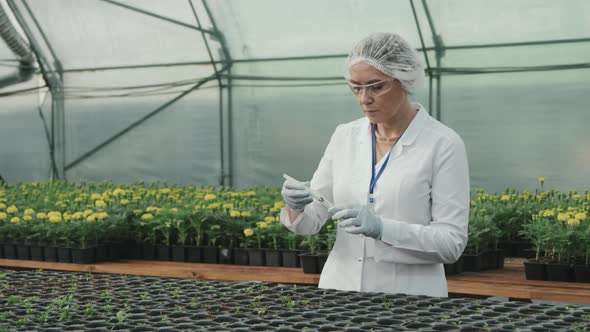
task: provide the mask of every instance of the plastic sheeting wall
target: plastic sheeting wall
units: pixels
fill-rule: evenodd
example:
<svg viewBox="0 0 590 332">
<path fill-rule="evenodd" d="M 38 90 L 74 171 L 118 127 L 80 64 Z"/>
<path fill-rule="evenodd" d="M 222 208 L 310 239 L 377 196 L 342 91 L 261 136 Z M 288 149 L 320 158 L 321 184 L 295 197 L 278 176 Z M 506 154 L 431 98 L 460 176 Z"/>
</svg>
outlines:
<svg viewBox="0 0 590 332">
<path fill-rule="evenodd" d="M 590 69 L 583 69 L 473 75 L 455 75 L 447 71 L 442 79 L 442 120 L 462 136 L 468 149 L 472 187 L 495 192 L 510 188 L 535 190 L 538 176 L 545 176 L 547 188 L 587 190 L 590 183 L 590 135 L 586 129 L 588 121 Z M 304 180 L 311 177 L 336 126 L 363 116 L 343 81 L 263 81 L 242 78 L 233 80 L 233 182 L 235 186 L 280 185 L 282 172 Z M 355 41 L 373 31 L 401 32 L 416 48 L 421 44 L 409 1 L 343 1 L 339 0 L 284 2 L 265 0 L 208 1 L 233 59 L 345 54 Z M 195 91 L 67 171 L 70 180 L 165 181 L 178 183 L 217 184 L 221 174 L 219 98 L 215 80 Z M 106 66 L 120 66 L 209 60 L 202 38 L 198 31 L 125 9 L 103 1 L 27 0 L 66 70 Z M 213 74 L 212 66 L 157 66 L 152 68 L 65 72 L 66 165 L 188 88 L 189 84 L 165 87 L 167 82 L 193 82 Z M 441 35 L 446 46 L 586 38 L 590 35 L 590 3 L 583 0 L 566 2 L 544 1 L 436 1 L 427 1 L 437 33 Z M 37 94 L 0 98 L 0 173 L 11 182 L 47 179 L 50 172 L 48 145 L 38 110 Z M 590 41 L 576 43 L 447 50 L 440 63 L 444 68 L 464 68 L 534 66 L 584 63 L 590 58 Z M 232 75 L 287 77 L 341 77 L 346 69 L 344 56 L 320 60 L 266 61 L 233 64 Z M 188 1 L 154 2 L 131 0 L 123 2 L 172 18 L 184 24 L 196 25 Z M 427 48 L 433 46 L 432 35 L 421 1 L 414 1 Z M 144 95 L 125 86 L 161 84 Z M 211 28 L 200 1 L 193 1 L 204 26 Z M 417 92 L 413 99 L 428 107 L 428 89 Z M 220 60 L 219 44 L 210 38 L 214 59 Z M 308 87 L 267 87 L 273 84 L 305 84 L 315 84 Z M 11 56 L 0 42 L 0 54 L 3 60 Z M 37 80 L 13 88 L 17 89 L 37 86 Z M 431 66 L 435 66 L 434 51 L 428 51 Z M 50 100 L 42 106 L 48 118 Z"/>
</svg>

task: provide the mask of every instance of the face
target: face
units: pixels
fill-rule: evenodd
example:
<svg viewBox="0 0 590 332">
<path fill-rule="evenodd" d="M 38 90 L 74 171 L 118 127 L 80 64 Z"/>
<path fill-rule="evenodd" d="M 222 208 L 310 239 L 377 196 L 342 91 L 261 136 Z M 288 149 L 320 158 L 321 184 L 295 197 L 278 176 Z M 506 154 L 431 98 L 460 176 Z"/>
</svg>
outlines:
<svg viewBox="0 0 590 332">
<path fill-rule="evenodd" d="M 358 63 L 349 67 L 349 83 L 356 85 L 366 85 L 383 81 L 385 82 L 360 89 L 355 90 L 360 93 L 356 96 L 360 104 L 362 110 L 372 123 L 388 123 L 392 121 L 397 117 L 401 115 L 400 111 L 408 96 L 398 80 L 394 80 L 369 64 L 362 63 Z M 386 93 L 382 92 L 389 89 Z"/>
</svg>

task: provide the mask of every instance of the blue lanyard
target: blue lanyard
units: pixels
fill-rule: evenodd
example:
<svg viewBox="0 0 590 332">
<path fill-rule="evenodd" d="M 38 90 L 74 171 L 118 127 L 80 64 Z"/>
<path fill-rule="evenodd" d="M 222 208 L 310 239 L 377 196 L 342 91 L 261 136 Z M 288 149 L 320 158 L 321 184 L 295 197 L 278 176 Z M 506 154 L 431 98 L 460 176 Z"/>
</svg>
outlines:
<svg viewBox="0 0 590 332">
<path fill-rule="evenodd" d="M 373 195 L 375 186 L 377 182 L 381 176 L 384 170 L 388 163 L 391 152 L 395 146 L 396 143 L 400 141 L 405 131 L 401 134 L 397 141 L 393 144 L 389 151 L 383 164 L 375 177 L 376 154 L 376 123 L 372 127 L 372 155 L 371 180 L 369 190 L 369 203 L 374 203 L 374 199 Z"/>
</svg>

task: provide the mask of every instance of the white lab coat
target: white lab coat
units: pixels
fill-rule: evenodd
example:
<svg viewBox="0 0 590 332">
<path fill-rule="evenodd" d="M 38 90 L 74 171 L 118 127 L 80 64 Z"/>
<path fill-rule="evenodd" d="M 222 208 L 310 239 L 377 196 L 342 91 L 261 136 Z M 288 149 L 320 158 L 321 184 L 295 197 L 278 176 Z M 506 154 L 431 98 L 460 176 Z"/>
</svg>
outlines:
<svg viewBox="0 0 590 332">
<path fill-rule="evenodd" d="M 374 189 L 375 203 L 373 209 L 383 222 L 382 241 L 359 235 L 352 235 L 337 227 L 336 241 L 321 274 L 319 287 L 366 292 L 400 293 L 448 297 L 447 284 L 442 263 L 454 263 L 461 255 L 466 245 L 469 210 L 469 182 L 468 167 L 464 143 L 456 133 L 431 117 L 421 104 L 413 104 L 419 110 L 400 140 L 392 150 L 389 162 Z M 371 160 L 372 156 L 370 124 L 367 118 L 357 120 L 337 127 L 311 180 L 311 187 L 317 190 L 337 207 L 357 208 L 368 204 L 368 192 L 371 174 Z M 318 233 L 329 216 L 326 207 L 315 201 L 305 207 L 304 211 L 292 224 L 285 209 L 281 210 L 281 222 L 292 232 L 303 235 Z M 376 166 L 377 171 L 382 166 L 382 160 Z"/>
</svg>

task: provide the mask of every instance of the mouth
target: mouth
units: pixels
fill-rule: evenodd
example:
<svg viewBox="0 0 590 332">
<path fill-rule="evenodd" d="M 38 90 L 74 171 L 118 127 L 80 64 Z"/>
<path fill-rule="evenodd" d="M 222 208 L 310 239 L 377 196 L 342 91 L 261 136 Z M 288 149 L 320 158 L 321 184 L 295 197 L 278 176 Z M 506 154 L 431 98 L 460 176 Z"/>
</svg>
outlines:
<svg viewBox="0 0 590 332">
<path fill-rule="evenodd" d="M 378 113 L 378 111 L 376 110 L 363 110 L 364 113 L 369 115 L 373 115 Z"/>
</svg>

